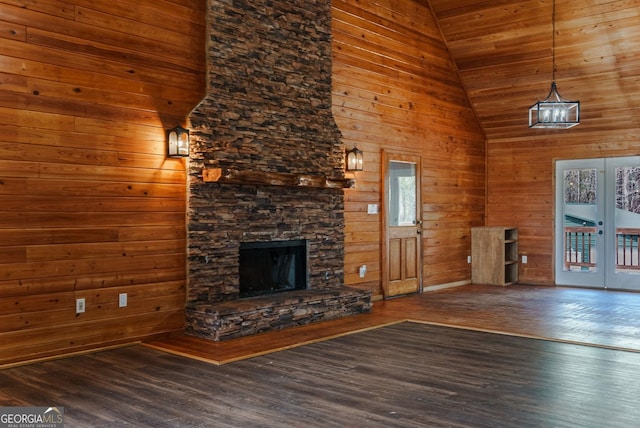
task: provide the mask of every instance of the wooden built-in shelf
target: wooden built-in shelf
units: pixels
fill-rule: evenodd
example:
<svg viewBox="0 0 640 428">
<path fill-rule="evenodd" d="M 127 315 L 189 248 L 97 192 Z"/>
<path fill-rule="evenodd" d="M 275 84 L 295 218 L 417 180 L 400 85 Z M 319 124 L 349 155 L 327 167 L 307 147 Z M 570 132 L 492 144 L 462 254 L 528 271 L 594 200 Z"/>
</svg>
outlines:
<svg viewBox="0 0 640 428">
<path fill-rule="evenodd" d="M 518 279 L 518 229 L 508 227 L 473 227 L 472 232 L 472 283 L 477 284 L 487 284 L 504 286 L 516 283 Z"/>
<path fill-rule="evenodd" d="M 209 183 L 247 184 L 252 185 L 261 185 L 303 187 L 332 188 L 350 188 L 355 186 L 355 179 L 349 178 L 330 178 L 323 175 L 319 175 L 288 173 L 268 172 L 215 168 L 204 168 L 202 172 L 203 181 Z"/>
</svg>

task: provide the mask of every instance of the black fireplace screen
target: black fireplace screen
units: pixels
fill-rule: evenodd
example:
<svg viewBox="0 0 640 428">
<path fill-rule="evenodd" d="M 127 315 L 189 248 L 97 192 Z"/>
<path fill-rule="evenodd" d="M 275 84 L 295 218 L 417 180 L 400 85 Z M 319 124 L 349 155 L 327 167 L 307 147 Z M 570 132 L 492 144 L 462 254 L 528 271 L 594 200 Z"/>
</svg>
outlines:
<svg viewBox="0 0 640 428">
<path fill-rule="evenodd" d="M 307 240 L 302 240 L 289 241 L 253 242 L 240 244 L 239 270 L 240 290 L 240 297 L 248 297 L 307 288 Z"/>
</svg>

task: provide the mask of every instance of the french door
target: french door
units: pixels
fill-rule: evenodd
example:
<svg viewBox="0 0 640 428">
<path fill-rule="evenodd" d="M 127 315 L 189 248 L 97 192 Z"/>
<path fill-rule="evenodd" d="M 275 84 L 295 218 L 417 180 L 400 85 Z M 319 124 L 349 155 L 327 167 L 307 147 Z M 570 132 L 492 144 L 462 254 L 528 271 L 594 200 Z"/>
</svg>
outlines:
<svg viewBox="0 0 640 428">
<path fill-rule="evenodd" d="M 640 265 L 638 244 L 640 236 L 640 157 L 624 157 L 561 161 L 556 161 L 556 212 L 555 229 L 556 240 L 555 260 L 556 284 L 617 289 L 640 290 Z"/>
<path fill-rule="evenodd" d="M 420 200 L 421 186 L 421 157 L 411 155 L 390 153 L 385 151 L 383 155 L 384 183 L 384 228 L 382 272 L 382 285 L 385 298 L 420 292 L 422 288 L 422 274 L 421 204 Z"/>
</svg>

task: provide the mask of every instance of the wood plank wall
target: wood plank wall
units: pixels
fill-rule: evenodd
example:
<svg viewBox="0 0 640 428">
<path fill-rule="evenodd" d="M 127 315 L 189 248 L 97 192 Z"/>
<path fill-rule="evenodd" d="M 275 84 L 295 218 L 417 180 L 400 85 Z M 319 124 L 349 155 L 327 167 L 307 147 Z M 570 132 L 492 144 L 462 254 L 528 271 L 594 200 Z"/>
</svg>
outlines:
<svg viewBox="0 0 640 428">
<path fill-rule="evenodd" d="M 186 178 L 184 161 L 165 158 L 164 130 L 180 122 L 204 95 L 204 1 L 194 0 L 143 0 L 133 3 L 122 0 L 87 0 L 36 2 L 0 1 L 0 364 L 123 342 L 182 327 L 185 292 L 185 218 Z M 357 143 L 365 152 L 366 170 L 357 174 L 358 186 L 346 192 L 346 283 L 381 293 L 381 216 L 367 214 L 367 203 L 381 204 L 381 150 L 419 153 L 423 159 L 424 276 L 426 286 L 469 281 L 470 269 L 465 262 L 470 250 L 470 227 L 484 224 L 485 170 L 485 143 L 431 13 L 422 3 L 411 1 L 339 1 L 333 1 L 334 65 L 334 113 L 347 147 Z M 75 315 L 75 299 L 86 298 L 86 313 Z M 128 307 L 118 308 L 118 293 L 128 293 Z M 366 278 L 358 278 L 358 266 L 368 265 Z"/>
<path fill-rule="evenodd" d="M 640 87 L 638 80 L 640 40 L 639 10 L 637 2 L 598 0 L 586 2 L 578 0 L 559 0 L 555 2 L 540 0 L 519 0 L 494 2 L 471 0 L 429 0 L 438 17 L 450 50 L 457 63 L 469 96 L 474 104 L 487 136 L 488 225 L 519 227 L 519 252 L 528 256 L 528 263 L 520 266 L 520 283 L 554 285 L 554 196 L 553 171 L 555 159 L 572 159 L 640 155 L 638 108 L 640 104 Z M 528 108 L 547 94 L 552 78 L 556 78 L 559 90 L 565 98 L 581 101 L 581 124 L 571 129 L 546 131 L 528 128 Z M 552 23 L 554 4 L 556 9 L 555 46 L 553 50 Z"/>
<path fill-rule="evenodd" d="M 32 2 L 0 0 L 0 364 L 74 351 L 102 345 L 133 340 L 153 333 L 182 328 L 185 293 L 185 217 L 186 177 L 184 161 L 165 158 L 165 130 L 181 122 L 204 94 L 204 1 L 194 0 L 83 0 Z M 86 298 L 86 313 L 75 315 L 75 299 Z M 118 293 L 128 293 L 128 307 L 118 308 Z"/>
<path fill-rule="evenodd" d="M 367 204 L 382 204 L 381 150 L 422 155 L 423 249 L 424 287 L 470 281 L 470 269 L 466 261 L 470 251 L 470 227 L 484 225 L 485 195 L 485 138 L 481 132 L 432 14 L 424 2 L 384 0 L 333 0 L 333 60 L 334 114 L 348 150 L 355 144 L 364 152 L 366 170 L 356 173 L 357 187 L 346 191 L 345 200 L 346 235 L 345 282 L 352 286 L 371 289 L 375 298 L 381 297 L 381 259 L 382 219 L 380 215 L 367 214 Z M 359 278 L 358 269 L 362 265 L 368 266 L 365 278 Z"/>
<path fill-rule="evenodd" d="M 631 156 L 640 155 L 639 129 L 627 129 L 611 128 L 608 132 L 592 131 L 583 123 L 570 130 L 540 132 L 537 137 L 493 139 L 488 141 L 487 167 L 488 173 L 487 224 L 491 226 L 507 225 L 519 228 L 519 255 L 527 255 L 528 264 L 519 266 L 519 282 L 524 284 L 545 285 L 555 285 L 554 260 L 555 160 L 560 160 Z M 597 120 L 587 105 L 583 105 L 583 122 Z"/>
</svg>

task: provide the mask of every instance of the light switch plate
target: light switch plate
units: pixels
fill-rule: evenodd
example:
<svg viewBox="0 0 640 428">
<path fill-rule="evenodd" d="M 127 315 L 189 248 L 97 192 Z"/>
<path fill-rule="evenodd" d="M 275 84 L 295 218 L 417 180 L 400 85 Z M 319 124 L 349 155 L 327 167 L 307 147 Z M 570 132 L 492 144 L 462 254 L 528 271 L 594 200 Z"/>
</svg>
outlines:
<svg viewBox="0 0 640 428">
<path fill-rule="evenodd" d="M 367 268 L 366 265 L 361 265 L 359 269 L 359 276 L 360 278 L 364 278 L 365 277 Z"/>
</svg>

